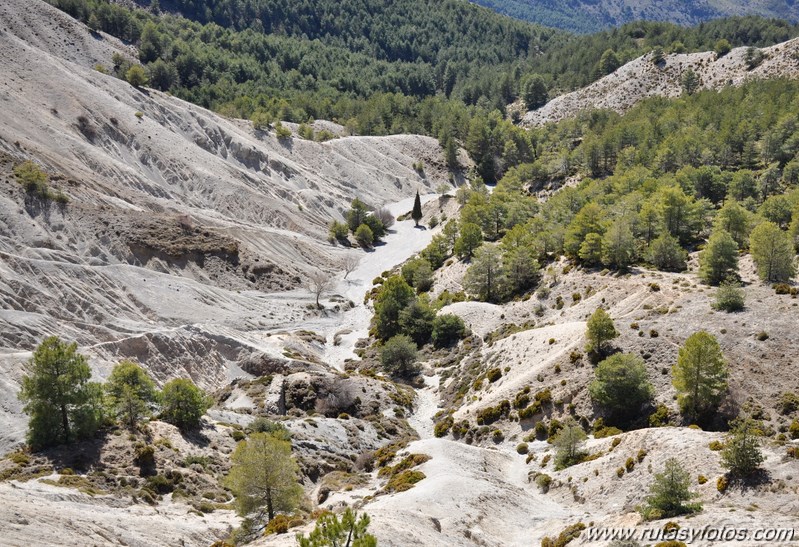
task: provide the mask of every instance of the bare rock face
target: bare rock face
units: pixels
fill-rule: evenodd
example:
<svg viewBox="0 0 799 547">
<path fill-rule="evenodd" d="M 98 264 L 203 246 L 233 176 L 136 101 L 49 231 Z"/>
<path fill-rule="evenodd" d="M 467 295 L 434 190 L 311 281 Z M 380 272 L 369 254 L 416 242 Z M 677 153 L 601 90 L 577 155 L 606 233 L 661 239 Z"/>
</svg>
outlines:
<svg viewBox="0 0 799 547">
<path fill-rule="evenodd" d="M 714 52 L 665 55 L 663 61 L 655 63 L 651 54 L 644 55 L 624 65 L 611 74 L 584 88 L 556 97 L 539 109 L 527 112 L 523 117 L 522 125 L 532 127 L 573 117 L 582 111 L 594 109 L 607 109 L 622 113 L 626 112 L 639 102 L 650 97 L 679 97 L 683 92 L 681 78 L 688 69 L 692 70 L 700 80 L 699 89 L 709 89 L 718 90 L 730 85 L 737 86 L 749 81 L 779 77 L 792 78 L 799 77 L 799 63 L 795 60 L 799 49 L 799 38 L 759 50 L 763 57 L 759 65 L 751 69 L 746 57 L 746 47 L 736 48 L 719 59 Z"/>
</svg>

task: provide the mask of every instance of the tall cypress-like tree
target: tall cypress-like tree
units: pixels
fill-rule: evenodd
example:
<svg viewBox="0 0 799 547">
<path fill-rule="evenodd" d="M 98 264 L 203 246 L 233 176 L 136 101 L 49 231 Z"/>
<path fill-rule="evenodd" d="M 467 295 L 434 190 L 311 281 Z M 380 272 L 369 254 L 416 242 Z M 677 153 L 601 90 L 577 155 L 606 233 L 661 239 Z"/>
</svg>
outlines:
<svg viewBox="0 0 799 547">
<path fill-rule="evenodd" d="M 420 198 L 418 190 L 417 191 L 415 198 L 412 212 L 411 216 L 414 221 L 416 226 L 418 226 L 421 219 L 423 215 L 422 211 Z"/>
</svg>

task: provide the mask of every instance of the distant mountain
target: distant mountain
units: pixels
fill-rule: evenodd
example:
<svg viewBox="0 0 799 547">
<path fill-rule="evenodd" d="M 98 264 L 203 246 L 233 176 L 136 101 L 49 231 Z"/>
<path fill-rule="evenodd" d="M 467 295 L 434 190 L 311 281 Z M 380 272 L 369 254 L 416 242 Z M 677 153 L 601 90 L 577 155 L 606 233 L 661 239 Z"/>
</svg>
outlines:
<svg viewBox="0 0 799 547">
<path fill-rule="evenodd" d="M 729 16 L 754 15 L 784 19 L 794 22 L 799 21 L 799 4 L 794 0 L 742 0 L 738 1 L 724 0 L 577 0 L 472 0 L 476 3 L 512 17 L 552 27 L 583 33 L 590 33 L 638 20 L 673 22 L 682 25 L 693 25 L 716 18 Z"/>
</svg>

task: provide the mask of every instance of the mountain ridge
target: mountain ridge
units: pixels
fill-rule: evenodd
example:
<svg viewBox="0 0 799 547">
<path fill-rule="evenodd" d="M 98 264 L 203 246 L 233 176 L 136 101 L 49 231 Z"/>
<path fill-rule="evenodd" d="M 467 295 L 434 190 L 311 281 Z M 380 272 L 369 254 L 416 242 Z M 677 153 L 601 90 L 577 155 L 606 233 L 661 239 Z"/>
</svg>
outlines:
<svg viewBox="0 0 799 547">
<path fill-rule="evenodd" d="M 731 16 L 754 15 L 771 18 L 785 19 L 794 22 L 799 21 L 799 8 L 789 0 L 769 2 L 748 0 L 741 2 L 730 2 L 722 0 L 705 0 L 698 2 L 683 0 L 668 0 L 664 2 L 643 2 L 631 0 L 602 0 L 598 1 L 580 0 L 568 3 L 551 0 L 536 1 L 528 0 L 472 0 L 477 4 L 514 18 L 542 25 L 580 33 L 590 33 L 608 29 L 639 20 L 670 22 L 685 26 L 694 25 L 714 19 Z"/>
</svg>

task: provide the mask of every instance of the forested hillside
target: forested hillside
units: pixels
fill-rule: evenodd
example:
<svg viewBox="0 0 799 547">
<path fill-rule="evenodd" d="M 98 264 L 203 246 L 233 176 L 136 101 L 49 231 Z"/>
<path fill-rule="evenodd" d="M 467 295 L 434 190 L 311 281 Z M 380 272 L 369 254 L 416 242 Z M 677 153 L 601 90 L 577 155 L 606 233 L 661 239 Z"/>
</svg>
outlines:
<svg viewBox="0 0 799 547">
<path fill-rule="evenodd" d="M 498 247 L 476 252 L 480 237 L 469 243 L 468 254 L 476 256 L 466 278 L 472 293 L 488 300 L 499 301 L 527 292 L 538 274 L 529 268 L 531 256 L 539 266 L 565 255 L 583 266 L 624 270 L 640 262 L 668 272 L 685 269 L 687 253 L 710 238 L 700 263 L 700 276 L 712 285 L 737 276 L 737 251 L 750 250 L 764 282 L 786 282 L 794 275 L 794 248 L 799 242 L 799 125 L 798 84 L 794 81 L 755 82 L 719 93 L 708 91 L 676 100 L 649 99 L 624 116 L 600 110 L 535 132 L 538 160 L 510 169 L 490 196 L 479 191 L 463 192 L 464 207 L 460 222 L 460 238 L 468 237 L 474 225 L 485 240 L 501 242 Z M 576 176 L 583 181 L 577 186 L 563 189 L 542 204 L 531 194 L 550 181 Z M 427 254 L 434 266 L 441 264 L 440 242 L 434 242 Z M 485 291 L 485 268 L 492 263 L 493 291 Z M 465 254 L 458 250 L 457 237 L 453 237 L 455 254 Z"/>
<path fill-rule="evenodd" d="M 664 23 L 640 23 L 585 38 L 516 21 L 460 0 L 344 3 L 330 1 L 285 3 L 274 0 L 249 0 L 245 2 L 181 0 L 142 10 L 96 0 L 50 0 L 54 5 L 96 28 L 137 44 L 146 73 L 129 75 L 130 64 L 120 57 L 100 69 L 127 77 L 232 117 L 249 118 L 261 129 L 278 119 L 302 123 L 312 118 L 337 120 L 354 133 L 370 135 L 417 133 L 438 137 L 453 163 L 456 142 L 466 146 L 485 182 L 495 182 L 509 166 L 534 160 L 534 141 L 504 119 L 505 107 L 522 95 L 529 102 L 529 90 L 541 88 L 538 98 L 581 86 L 605 74 L 609 68 L 659 46 L 674 51 L 711 49 L 721 36 L 734 44 L 768 45 L 794 36 L 798 29 L 783 22 L 751 18 L 721 20 L 691 30 Z"/>
<path fill-rule="evenodd" d="M 528 0 L 475 0 L 476 3 L 512 17 L 551 27 L 559 28 L 582 33 L 590 33 L 638 20 L 664 21 L 684 25 L 692 25 L 712 19 L 729 16 L 756 15 L 767 17 L 775 17 L 797 21 L 799 14 L 793 2 L 785 1 L 770 2 L 751 0 L 730 3 L 717 0 L 695 2 L 682 0 L 656 1 L 643 2 L 626 0 L 621 2 L 599 1 L 560 2 L 553 0 L 534 1 Z"/>
</svg>

